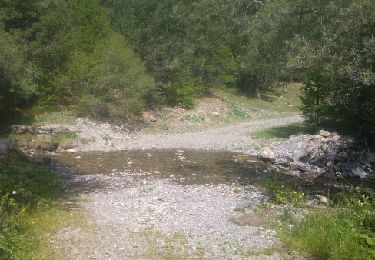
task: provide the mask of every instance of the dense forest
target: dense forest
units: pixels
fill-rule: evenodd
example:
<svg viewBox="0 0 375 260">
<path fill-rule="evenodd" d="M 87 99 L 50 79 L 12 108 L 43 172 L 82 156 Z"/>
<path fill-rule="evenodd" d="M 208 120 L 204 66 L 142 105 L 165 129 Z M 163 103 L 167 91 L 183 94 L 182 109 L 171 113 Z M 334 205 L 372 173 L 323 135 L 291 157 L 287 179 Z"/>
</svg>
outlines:
<svg viewBox="0 0 375 260">
<path fill-rule="evenodd" d="M 302 104 L 301 109 L 308 122 L 323 126 L 329 124 L 352 129 L 365 137 L 375 137 L 375 2 L 371 0 L 233 0 L 192 0 L 188 1 L 166 0 L 141 1 L 137 0 L 36 0 L 32 1 L 14 0 L 0 0 L 0 113 L 11 118 L 30 109 L 43 110 L 70 107 L 78 113 L 100 119 L 126 120 L 141 113 L 145 108 L 161 104 L 181 105 L 187 107 L 193 107 L 193 98 L 207 94 L 212 87 L 237 88 L 261 98 L 264 90 L 293 81 L 303 83 L 301 96 Z"/>
</svg>

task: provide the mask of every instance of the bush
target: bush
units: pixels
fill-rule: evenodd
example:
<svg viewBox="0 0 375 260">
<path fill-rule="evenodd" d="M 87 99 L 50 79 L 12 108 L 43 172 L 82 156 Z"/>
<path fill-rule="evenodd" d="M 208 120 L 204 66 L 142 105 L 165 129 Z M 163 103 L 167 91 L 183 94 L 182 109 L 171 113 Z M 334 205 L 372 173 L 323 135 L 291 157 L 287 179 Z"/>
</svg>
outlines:
<svg viewBox="0 0 375 260">
<path fill-rule="evenodd" d="M 145 73 L 143 66 L 128 46 L 124 38 L 120 34 L 113 33 L 108 38 L 98 43 L 93 53 L 81 52 L 76 52 L 71 56 L 68 64 L 66 73 L 58 79 L 56 84 L 66 86 L 66 92 L 68 95 L 68 99 L 73 100 L 79 108 L 81 114 L 90 116 L 94 118 L 103 120 L 114 119 L 125 119 L 129 117 L 141 114 L 147 104 L 146 103 L 154 91 L 154 83 L 152 78 Z"/>
<path fill-rule="evenodd" d="M 17 38 L 4 31 L 0 21 L 0 107 L 1 121 L 5 119 L 11 119 L 17 111 L 18 109 L 27 107 L 31 103 L 35 89 L 35 86 L 32 81 L 33 70 L 29 63 L 24 59 L 25 49 L 19 42 Z"/>
<path fill-rule="evenodd" d="M 45 210 L 50 207 L 59 196 L 63 183 L 62 179 L 43 167 L 28 163 L 18 163 L 16 164 L 0 164 L 0 259 L 29 259 L 32 254 L 32 250 L 39 246 L 40 241 L 40 237 L 33 233 L 33 227 L 34 221 L 32 217 L 37 213 Z"/>
<path fill-rule="evenodd" d="M 167 102 L 170 105 L 179 105 L 185 108 L 190 109 L 194 107 L 194 98 L 201 96 L 203 93 L 202 89 L 197 85 L 193 83 L 188 84 L 184 83 L 186 84 L 177 84 L 173 86 L 166 89 L 166 93 L 165 94 Z"/>
</svg>

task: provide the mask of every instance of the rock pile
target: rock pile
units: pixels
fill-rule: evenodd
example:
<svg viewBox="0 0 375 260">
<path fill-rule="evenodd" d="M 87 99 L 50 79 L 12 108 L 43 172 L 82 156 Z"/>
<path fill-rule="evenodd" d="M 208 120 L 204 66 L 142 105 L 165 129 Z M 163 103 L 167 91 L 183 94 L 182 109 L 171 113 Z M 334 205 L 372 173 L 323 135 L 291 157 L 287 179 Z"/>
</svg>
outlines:
<svg viewBox="0 0 375 260">
<path fill-rule="evenodd" d="M 50 135 L 66 133 L 72 132 L 68 128 L 63 126 L 57 125 L 47 125 L 43 126 L 27 125 L 11 125 L 11 130 L 13 134 L 21 134 L 42 135 Z"/>
<path fill-rule="evenodd" d="M 352 138 L 321 130 L 318 135 L 305 135 L 291 136 L 288 140 L 269 144 L 262 154 L 263 156 L 271 154 L 277 164 L 297 174 L 302 173 L 307 173 L 315 177 L 321 176 L 334 177 L 341 175 L 344 177 L 353 177 L 368 178 L 375 177 L 375 153 L 368 148 L 356 142 Z"/>
</svg>

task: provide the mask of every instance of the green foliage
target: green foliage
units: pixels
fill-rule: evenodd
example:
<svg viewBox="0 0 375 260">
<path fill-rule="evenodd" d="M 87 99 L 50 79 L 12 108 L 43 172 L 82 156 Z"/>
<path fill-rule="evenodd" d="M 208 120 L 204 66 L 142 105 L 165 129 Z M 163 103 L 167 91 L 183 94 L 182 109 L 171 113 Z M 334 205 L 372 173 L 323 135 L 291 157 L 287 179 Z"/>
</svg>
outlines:
<svg viewBox="0 0 375 260">
<path fill-rule="evenodd" d="M 11 117 L 18 109 L 23 108 L 32 101 L 32 98 L 35 91 L 35 84 L 33 84 L 33 70 L 29 63 L 24 59 L 25 48 L 16 37 L 4 31 L 0 20 L 0 113 L 2 116 L 1 120 L 5 120 L 7 116 Z"/>
<path fill-rule="evenodd" d="M 273 175 L 264 179 L 262 185 L 267 191 L 271 199 L 275 202 L 281 204 L 291 204 L 294 206 L 299 207 L 303 206 L 306 199 L 304 192 L 302 192 L 300 188 L 294 185 L 289 184 L 281 179 L 281 176 L 277 175 Z"/>
<path fill-rule="evenodd" d="M 230 3 L 224 0 L 182 1 L 165 1 L 155 0 L 144 2 L 133 0 L 120 1 L 112 0 L 104 4 L 110 8 L 113 26 L 128 38 L 147 68 L 155 78 L 158 88 L 168 103 L 173 104 L 179 103 L 190 108 L 192 104 L 191 98 L 198 93 L 195 90 L 197 84 L 202 90 L 198 94 L 204 93 L 210 88 L 217 85 L 234 86 L 236 82 L 240 61 L 239 57 L 244 49 L 243 45 L 247 44 L 246 37 L 246 27 L 247 21 L 257 10 L 259 4 L 241 0 Z"/>
<path fill-rule="evenodd" d="M 145 73 L 143 66 L 131 50 L 124 37 L 114 32 L 110 27 L 107 11 L 98 0 L 78 1 L 63 1 L 59 0 L 37 1 L 25 4 L 21 1 L 14 1 L 2 0 L 0 4 L 0 22 L 5 23 L 5 31 L 0 30 L 1 38 L 0 43 L 1 73 L 0 77 L 2 86 L 0 96 L 7 102 L 1 102 L 0 110 L 16 108 L 18 104 L 24 104 L 32 93 L 37 98 L 39 110 L 45 110 L 51 107 L 71 105 L 78 107 L 81 114 L 103 119 L 122 119 L 139 114 L 152 100 L 153 79 Z M 29 62 L 34 66 L 30 69 Z M 27 43 L 22 45 L 17 42 Z"/>
<path fill-rule="evenodd" d="M 69 99 L 72 100 L 79 106 L 81 113 L 100 119 L 125 119 L 129 116 L 138 115 L 142 112 L 146 105 L 148 99 L 152 94 L 154 83 L 152 78 L 145 73 L 142 65 L 127 45 L 125 39 L 119 34 L 113 33 L 106 39 L 100 41 L 94 49 L 93 53 L 77 52 L 73 54 L 68 63 L 67 70 L 62 76 L 57 79 L 57 85 L 62 85 L 71 87 L 66 92 L 70 94 Z"/>
<path fill-rule="evenodd" d="M 236 118 L 246 118 L 248 116 L 246 112 L 245 112 L 240 108 L 234 105 L 232 105 L 232 106 L 229 113 L 230 115 Z"/>
<path fill-rule="evenodd" d="M 290 41 L 290 47 L 294 50 L 288 58 L 287 67 L 300 74 L 301 78 L 305 84 L 302 94 L 302 110 L 307 119 L 319 125 L 332 121 L 341 124 L 365 137 L 373 137 L 375 132 L 374 124 L 375 112 L 374 105 L 375 91 L 374 52 L 375 48 L 373 36 L 375 32 L 375 3 L 369 0 L 353 1 L 331 1 L 324 3 L 309 4 L 317 13 L 314 21 L 307 19 L 302 24 L 315 25 L 309 33 L 304 35 L 299 35 Z"/>
<path fill-rule="evenodd" d="M 4 198 L 10 198 L 6 201 L 12 201 L 18 205 L 18 206 L 31 207 L 37 206 L 38 202 L 45 200 L 56 198 L 59 193 L 59 189 L 62 185 L 62 180 L 53 173 L 43 167 L 25 163 L 19 163 L 15 165 L 8 165 L 0 164 L 0 196 Z M 6 204 L 2 204 L 6 208 Z"/>
<path fill-rule="evenodd" d="M 18 163 L 14 164 L 1 164 L 0 169 L 0 259 L 30 259 L 33 253 L 33 250 L 40 246 L 41 238 L 34 232 L 32 227 L 35 223 L 35 214 L 43 212 L 50 208 L 58 197 L 63 185 L 62 179 L 43 167 L 27 163 Z"/>
<path fill-rule="evenodd" d="M 50 140 L 51 144 L 50 145 L 54 147 L 60 147 L 65 148 L 72 145 L 78 138 L 78 136 L 76 133 L 72 132 L 67 132 L 69 133 L 63 133 L 57 134 L 52 136 L 51 141 Z"/>
<path fill-rule="evenodd" d="M 322 259 L 373 259 L 375 256 L 375 214 L 375 197 L 373 192 L 365 191 L 355 188 L 352 192 L 341 195 L 341 199 L 336 203 L 333 210 L 329 210 L 310 213 L 300 222 L 295 225 L 291 230 L 285 230 L 282 237 L 285 243 L 294 249 L 305 253 L 315 258 Z"/>
<path fill-rule="evenodd" d="M 199 123 L 204 122 L 204 118 L 203 117 L 199 115 L 194 114 L 192 115 L 187 115 L 182 118 L 185 121 L 191 122 L 191 123 L 195 124 Z"/>
</svg>

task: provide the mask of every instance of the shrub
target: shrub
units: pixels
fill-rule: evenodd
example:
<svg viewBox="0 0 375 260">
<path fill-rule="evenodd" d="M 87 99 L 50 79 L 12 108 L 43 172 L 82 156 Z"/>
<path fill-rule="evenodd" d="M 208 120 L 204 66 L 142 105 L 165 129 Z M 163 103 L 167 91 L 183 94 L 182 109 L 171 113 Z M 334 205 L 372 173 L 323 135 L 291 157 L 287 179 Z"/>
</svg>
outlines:
<svg viewBox="0 0 375 260">
<path fill-rule="evenodd" d="M 40 246 L 41 238 L 35 234 L 32 227 L 34 223 L 33 217 L 39 212 L 44 211 L 51 206 L 53 201 L 57 199 L 63 185 L 62 179 L 43 167 L 28 163 L 18 163 L 14 164 L 0 164 L 0 259 L 30 259 L 34 249 Z"/>
<path fill-rule="evenodd" d="M 79 52 L 75 52 L 71 57 L 66 74 L 58 79 L 58 83 L 68 87 L 66 91 L 78 106 L 81 113 L 98 119 L 125 119 L 132 116 L 140 114 L 145 107 L 148 99 L 154 90 L 154 83 L 152 78 L 145 73 L 143 66 L 127 45 L 125 39 L 120 35 L 113 33 L 109 38 L 102 41 L 97 45 L 93 53 Z"/>
</svg>

